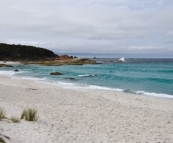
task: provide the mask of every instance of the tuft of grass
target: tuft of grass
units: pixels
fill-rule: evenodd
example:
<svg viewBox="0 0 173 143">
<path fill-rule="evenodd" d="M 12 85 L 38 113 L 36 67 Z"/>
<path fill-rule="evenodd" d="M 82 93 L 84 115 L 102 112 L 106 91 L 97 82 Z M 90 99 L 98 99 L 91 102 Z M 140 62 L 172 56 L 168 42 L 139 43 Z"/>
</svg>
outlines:
<svg viewBox="0 0 173 143">
<path fill-rule="evenodd" d="M 27 109 L 24 109 L 21 114 L 21 119 L 24 119 L 27 113 Z"/>
<path fill-rule="evenodd" d="M 9 119 L 14 123 L 19 123 L 20 121 L 20 119 L 16 117 L 13 116 Z"/>
<path fill-rule="evenodd" d="M 4 108 L 1 108 L 0 106 L 0 120 L 4 118 L 5 118 L 5 116 L 6 112 L 5 112 Z"/>
<path fill-rule="evenodd" d="M 38 120 L 37 111 L 34 107 L 33 109 L 31 108 L 27 108 L 29 109 L 24 109 L 21 114 L 21 119 L 25 119 L 27 121 L 37 121 Z"/>
<path fill-rule="evenodd" d="M 0 143 L 5 143 L 5 142 L 1 137 L 0 139 Z"/>
</svg>

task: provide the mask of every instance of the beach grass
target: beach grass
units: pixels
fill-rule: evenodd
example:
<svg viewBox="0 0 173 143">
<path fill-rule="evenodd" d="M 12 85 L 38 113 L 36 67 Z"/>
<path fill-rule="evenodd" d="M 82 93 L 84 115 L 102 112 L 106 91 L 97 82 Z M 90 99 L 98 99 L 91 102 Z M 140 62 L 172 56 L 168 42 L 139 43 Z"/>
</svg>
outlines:
<svg viewBox="0 0 173 143">
<path fill-rule="evenodd" d="M 0 139 L 0 143 L 5 143 L 5 142 L 1 137 Z"/>
<path fill-rule="evenodd" d="M 0 107 L 0 120 L 4 118 L 5 118 L 5 116 L 6 112 L 5 112 L 4 108 Z"/>
<path fill-rule="evenodd" d="M 9 119 L 14 123 L 20 123 L 20 119 L 16 117 L 13 116 Z"/>
<path fill-rule="evenodd" d="M 21 119 L 25 119 L 27 121 L 37 121 L 38 120 L 37 109 L 33 108 L 34 109 L 31 108 L 27 108 L 29 109 L 24 109 L 21 114 Z"/>
<path fill-rule="evenodd" d="M 24 109 L 21 114 L 21 119 L 24 119 L 27 113 L 27 109 Z"/>
</svg>

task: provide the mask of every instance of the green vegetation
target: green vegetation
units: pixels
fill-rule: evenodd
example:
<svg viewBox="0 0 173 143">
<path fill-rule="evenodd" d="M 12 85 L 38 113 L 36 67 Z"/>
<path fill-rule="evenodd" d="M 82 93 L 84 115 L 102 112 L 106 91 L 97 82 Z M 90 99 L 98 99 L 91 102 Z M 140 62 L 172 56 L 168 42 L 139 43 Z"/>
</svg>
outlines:
<svg viewBox="0 0 173 143">
<path fill-rule="evenodd" d="M 21 119 L 25 119 L 27 121 L 37 121 L 38 120 L 37 111 L 36 109 L 28 108 L 29 109 L 24 109 L 21 114 Z"/>
<path fill-rule="evenodd" d="M 19 123 L 20 121 L 20 119 L 16 117 L 13 116 L 9 119 L 14 123 Z"/>
<path fill-rule="evenodd" d="M 24 119 L 27 111 L 25 110 L 27 109 L 24 109 L 21 114 L 21 119 Z"/>
<path fill-rule="evenodd" d="M 49 58 L 54 58 L 59 56 L 57 55 L 53 52 L 49 50 L 42 48 L 32 46 L 20 45 L 14 45 L 14 44 L 12 45 L 0 43 L 0 60 L 5 60 L 3 61 L 7 60 L 6 61 L 8 60 L 13 61 L 22 61 L 27 60 L 25 61 L 43 60 Z"/>
<path fill-rule="evenodd" d="M 0 139 L 0 143 L 5 143 L 5 142 L 1 137 Z"/>
<path fill-rule="evenodd" d="M 5 112 L 4 108 L 1 108 L 0 106 L 0 120 L 4 118 L 5 118 L 5 116 L 6 112 Z"/>
</svg>

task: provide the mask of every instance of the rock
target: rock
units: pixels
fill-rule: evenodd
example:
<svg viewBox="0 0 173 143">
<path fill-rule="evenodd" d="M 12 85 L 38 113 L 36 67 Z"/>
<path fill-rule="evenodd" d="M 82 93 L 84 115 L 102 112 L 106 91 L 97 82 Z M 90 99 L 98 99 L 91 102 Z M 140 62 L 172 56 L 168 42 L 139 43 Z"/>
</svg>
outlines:
<svg viewBox="0 0 173 143">
<path fill-rule="evenodd" d="M 74 78 L 64 78 L 66 79 L 73 80 L 77 80 Z"/>
<path fill-rule="evenodd" d="M 5 67 L 14 67 L 11 65 L 5 65 Z"/>
<path fill-rule="evenodd" d="M 0 67 L 14 67 L 12 65 L 0 64 Z"/>
<path fill-rule="evenodd" d="M 125 58 L 123 57 L 121 58 L 115 62 L 119 63 L 124 62 L 125 62 Z"/>
<path fill-rule="evenodd" d="M 50 75 L 62 75 L 62 73 L 58 72 L 51 72 Z"/>
<path fill-rule="evenodd" d="M 18 70 L 14 70 L 14 72 L 18 72 Z"/>
<path fill-rule="evenodd" d="M 122 61 L 121 60 L 117 60 L 116 63 L 122 63 Z"/>
<path fill-rule="evenodd" d="M 96 64 L 96 61 L 94 60 L 89 59 L 85 58 L 80 58 L 82 59 L 76 59 L 72 61 L 76 64 L 82 64 L 80 65 L 85 64 Z"/>
<path fill-rule="evenodd" d="M 59 55 L 59 59 L 64 60 L 71 58 L 67 55 Z"/>
<path fill-rule="evenodd" d="M 115 61 L 107 60 L 102 61 L 105 62 L 110 63 Z"/>
<path fill-rule="evenodd" d="M 76 65 L 91 64 L 97 64 L 95 60 L 93 60 L 85 58 L 75 58 L 62 59 L 62 56 L 61 58 L 50 61 L 51 60 L 47 61 L 40 61 L 28 62 L 28 64 L 39 64 L 45 66 L 54 66 L 69 65 Z M 65 54 L 64 58 L 67 56 Z"/>
</svg>

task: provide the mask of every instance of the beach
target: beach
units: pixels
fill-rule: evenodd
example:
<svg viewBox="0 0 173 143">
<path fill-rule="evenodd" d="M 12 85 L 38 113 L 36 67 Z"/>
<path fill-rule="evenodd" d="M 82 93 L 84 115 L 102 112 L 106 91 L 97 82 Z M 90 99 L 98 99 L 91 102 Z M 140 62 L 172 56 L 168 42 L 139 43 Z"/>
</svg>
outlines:
<svg viewBox="0 0 173 143">
<path fill-rule="evenodd" d="M 0 134 L 7 143 L 173 143 L 173 99 L 159 98 L 114 92 L 101 90 L 81 89 L 69 89 L 49 84 L 38 82 L 2 76 L 0 76 L 0 107 L 4 108 L 6 112 L 6 117 L 9 118 L 12 116 L 20 117 L 22 111 L 26 108 L 36 108 L 39 116 L 38 121 L 30 122 L 23 120 L 19 123 L 12 123 L 10 120 L 4 119 L 0 122 Z"/>
<path fill-rule="evenodd" d="M 11 65 L 20 64 L 22 63 L 15 61 L 17 62 L 9 61 L 0 61 L 0 64 L 6 64 L 9 65 L 7 64 Z"/>
</svg>

